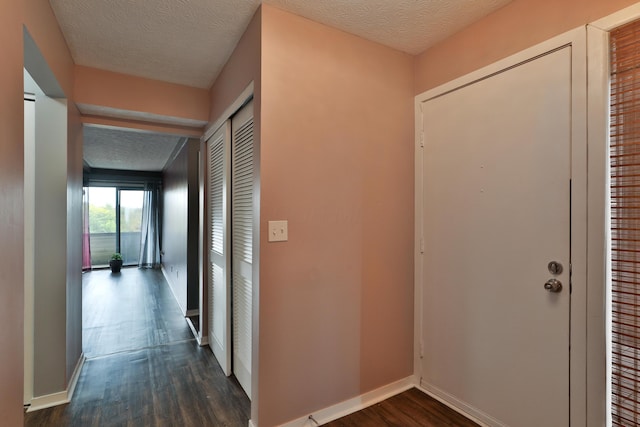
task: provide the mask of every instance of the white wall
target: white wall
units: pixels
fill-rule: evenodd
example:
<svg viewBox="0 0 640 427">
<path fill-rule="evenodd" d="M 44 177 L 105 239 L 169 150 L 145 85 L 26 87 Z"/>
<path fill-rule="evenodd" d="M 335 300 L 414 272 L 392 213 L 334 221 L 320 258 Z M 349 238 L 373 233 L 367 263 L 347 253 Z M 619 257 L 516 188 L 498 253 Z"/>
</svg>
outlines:
<svg viewBox="0 0 640 427">
<path fill-rule="evenodd" d="M 35 107 L 35 154 L 34 253 L 35 264 L 34 273 L 35 292 L 34 297 L 34 326 L 35 330 L 34 343 L 34 396 L 42 396 L 63 391 L 66 387 L 66 348 L 67 248 L 67 100 L 44 97 L 38 97 Z"/>
</svg>

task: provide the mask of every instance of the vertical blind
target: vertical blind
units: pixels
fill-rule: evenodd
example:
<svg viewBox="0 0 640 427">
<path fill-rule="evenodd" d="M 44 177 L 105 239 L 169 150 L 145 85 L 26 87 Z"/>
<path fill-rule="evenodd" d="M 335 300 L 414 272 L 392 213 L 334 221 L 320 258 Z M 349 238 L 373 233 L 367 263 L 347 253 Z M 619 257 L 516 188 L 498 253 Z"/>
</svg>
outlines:
<svg viewBox="0 0 640 427">
<path fill-rule="evenodd" d="M 611 272 L 612 324 L 611 337 L 612 343 L 611 406 L 613 426 L 640 425 L 640 20 L 611 31 L 610 39 L 611 64 L 610 89 L 610 173 L 611 207 Z"/>
</svg>

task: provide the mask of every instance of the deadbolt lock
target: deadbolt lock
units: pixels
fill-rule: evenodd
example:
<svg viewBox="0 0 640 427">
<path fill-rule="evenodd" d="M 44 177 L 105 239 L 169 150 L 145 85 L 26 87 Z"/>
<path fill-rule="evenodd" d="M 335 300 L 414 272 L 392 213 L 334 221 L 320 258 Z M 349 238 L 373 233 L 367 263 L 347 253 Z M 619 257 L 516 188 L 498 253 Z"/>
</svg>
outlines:
<svg viewBox="0 0 640 427">
<path fill-rule="evenodd" d="M 548 269 L 551 274 L 555 276 L 562 274 L 563 270 L 563 268 L 562 264 L 556 261 L 552 261 L 548 263 Z"/>
</svg>

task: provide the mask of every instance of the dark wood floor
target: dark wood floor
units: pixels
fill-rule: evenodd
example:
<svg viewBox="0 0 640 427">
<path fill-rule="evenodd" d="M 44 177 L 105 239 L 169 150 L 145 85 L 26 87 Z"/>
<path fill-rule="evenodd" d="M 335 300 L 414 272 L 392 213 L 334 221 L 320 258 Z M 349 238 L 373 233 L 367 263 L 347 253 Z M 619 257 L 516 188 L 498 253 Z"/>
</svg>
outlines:
<svg viewBox="0 0 640 427">
<path fill-rule="evenodd" d="M 25 414 L 25 426 L 72 426 L 184 426 L 247 427 L 250 414 L 250 402 L 235 379 L 226 378 L 208 347 L 198 346 L 160 271 L 127 268 L 119 275 L 111 275 L 110 271 L 96 271 L 83 275 L 83 347 L 87 358 L 71 403 Z M 415 388 L 366 409 L 326 424 L 330 427 L 432 427 L 449 426 L 474 427 L 478 426 Z"/>
<path fill-rule="evenodd" d="M 83 275 L 83 350 L 87 358 L 193 339 L 192 334 L 161 271 L 150 269 L 134 268 L 124 268 L 120 274 L 113 274 L 108 270 L 97 270 Z"/>
<path fill-rule="evenodd" d="M 72 402 L 68 404 L 25 414 L 25 426 L 212 426 L 247 427 L 250 414 L 250 402 L 235 379 L 226 378 L 208 347 L 202 348 L 198 346 L 160 271 L 131 269 L 124 269 L 118 277 L 107 271 L 97 271 L 85 274 L 83 288 L 84 351 L 87 356 Z"/>
<path fill-rule="evenodd" d="M 386 426 L 403 427 L 440 427 L 445 426 L 468 427 L 478 427 L 480 426 L 417 389 L 414 388 L 363 410 L 326 424 L 327 427 L 382 427 Z"/>
</svg>

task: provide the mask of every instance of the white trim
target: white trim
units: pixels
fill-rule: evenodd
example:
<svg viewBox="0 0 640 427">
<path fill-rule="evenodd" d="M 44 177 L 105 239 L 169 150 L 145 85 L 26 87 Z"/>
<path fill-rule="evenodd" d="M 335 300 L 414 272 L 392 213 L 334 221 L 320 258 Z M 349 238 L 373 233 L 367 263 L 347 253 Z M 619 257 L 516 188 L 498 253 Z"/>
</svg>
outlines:
<svg viewBox="0 0 640 427">
<path fill-rule="evenodd" d="M 254 83 L 252 80 L 248 86 L 244 89 L 234 102 L 230 104 L 218 118 L 210 125 L 206 129 L 201 139 L 203 143 L 213 136 L 216 131 L 235 113 L 254 95 Z"/>
<path fill-rule="evenodd" d="M 64 404 L 69 403 L 67 391 L 63 391 L 56 393 L 32 398 L 31 404 L 27 410 L 28 413 L 37 411 L 43 409 Z"/>
<path fill-rule="evenodd" d="M 68 387 L 68 398 L 70 402 L 72 398 L 83 367 L 86 359 L 84 353 L 82 353 L 77 363 L 73 373 L 70 380 Z"/>
<path fill-rule="evenodd" d="M 595 27 L 604 31 L 608 31 L 633 21 L 640 17 L 640 2 L 630 6 L 619 11 L 590 23 L 589 25 Z"/>
<path fill-rule="evenodd" d="M 30 404 L 33 397 L 34 371 L 34 339 L 35 303 L 34 299 L 35 285 L 34 277 L 35 269 L 35 246 L 34 242 L 35 226 L 35 178 L 36 174 L 35 159 L 36 144 L 35 137 L 35 96 L 24 93 L 24 191 L 23 195 L 24 205 L 24 329 L 24 381 L 23 404 Z M 24 73 L 25 87 L 28 83 L 26 79 L 31 79 L 31 85 L 38 87 L 25 68 Z"/>
<path fill-rule="evenodd" d="M 323 409 L 318 410 L 312 413 L 280 425 L 283 427 L 314 427 L 318 425 L 309 420 L 311 414 L 316 422 L 321 425 L 361 410 L 417 386 L 416 378 L 411 376 L 392 383 L 350 399 Z"/>
<path fill-rule="evenodd" d="M 248 422 L 248 426 L 251 427 L 257 427 L 253 422 L 251 419 Z"/>
<path fill-rule="evenodd" d="M 446 406 L 478 424 L 483 427 L 508 427 L 494 418 L 472 406 L 462 401 L 440 389 L 432 385 L 425 384 L 425 385 L 420 384 L 416 387 L 423 392 Z"/>
<path fill-rule="evenodd" d="M 572 283 L 576 284 L 573 288 L 571 300 L 570 371 L 570 412 L 571 426 L 584 426 L 587 422 L 587 399 L 591 405 L 595 402 L 592 393 L 598 394 L 592 383 L 587 384 L 587 342 L 599 336 L 587 328 L 588 317 L 592 314 L 587 312 L 587 292 L 595 292 L 587 288 L 588 278 L 587 247 L 587 112 L 586 77 L 587 73 L 586 52 L 586 27 L 582 26 L 541 43 L 437 87 L 415 96 L 416 156 L 420 154 L 420 139 L 422 130 L 421 115 L 421 103 L 486 78 L 551 51 L 567 46 L 571 46 L 572 52 L 572 123 L 571 127 L 572 137 L 572 219 L 571 223 L 572 269 Z M 415 301 L 414 375 L 420 379 L 422 323 L 423 311 L 420 301 Z M 415 298 L 420 299 L 423 258 L 420 253 L 420 245 L 422 234 L 420 227 L 415 226 Z M 415 203 L 415 219 L 417 225 L 422 213 L 422 194 L 416 194 Z M 417 193 L 422 179 L 422 167 L 416 158 L 415 180 Z M 597 277 L 591 277 L 590 283 L 597 287 Z"/>
<path fill-rule="evenodd" d="M 589 284 L 593 282 L 589 279 L 587 243 L 588 245 L 588 155 L 587 136 L 587 43 L 586 26 L 582 26 L 570 33 L 572 50 L 571 85 L 571 178 L 572 182 L 571 193 L 571 276 L 570 345 L 570 399 L 570 426 L 585 426 L 587 422 L 587 401 L 588 397 L 587 364 L 588 339 L 591 332 L 587 329 Z"/>
<path fill-rule="evenodd" d="M 608 313 L 606 295 L 609 288 L 607 268 L 607 236 L 609 228 L 607 214 L 608 187 L 609 83 L 609 62 L 608 33 L 595 26 L 587 25 L 587 36 L 588 80 L 587 84 L 588 106 L 588 171 L 589 176 L 588 195 L 588 244 L 587 248 L 589 281 L 588 288 L 587 326 L 588 334 L 587 363 L 587 426 L 601 426 L 610 414 L 608 405 L 609 393 L 609 379 L 607 373 L 607 336 L 609 328 L 607 324 Z M 640 15 L 640 8 L 636 7 L 636 11 Z"/>
<path fill-rule="evenodd" d="M 414 376 L 419 379 L 422 378 L 422 365 L 421 361 L 423 356 L 422 328 L 423 320 L 423 264 L 422 259 L 424 230 L 422 219 L 424 212 L 423 196 L 424 192 L 424 182 L 423 178 L 424 170 L 422 150 L 424 149 L 423 144 L 423 123 L 422 104 L 417 95 L 415 102 L 415 116 L 414 121 L 415 125 L 414 172 L 415 176 L 414 185 L 414 205 L 415 209 L 414 222 L 414 337 Z"/>
<path fill-rule="evenodd" d="M 68 403 L 71 401 L 81 372 L 86 359 L 83 353 L 77 363 L 66 390 L 59 392 L 33 398 L 27 412 L 34 412 L 43 409 Z"/>
</svg>

